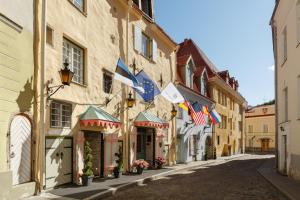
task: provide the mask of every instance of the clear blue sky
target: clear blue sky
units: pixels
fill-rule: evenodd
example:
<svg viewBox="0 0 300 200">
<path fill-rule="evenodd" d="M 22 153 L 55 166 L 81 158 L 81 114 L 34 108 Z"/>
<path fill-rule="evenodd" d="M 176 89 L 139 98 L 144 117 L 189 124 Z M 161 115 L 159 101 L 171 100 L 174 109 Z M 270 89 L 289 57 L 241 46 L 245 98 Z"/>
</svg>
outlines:
<svg viewBox="0 0 300 200">
<path fill-rule="evenodd" d="M 274 98 L 274 62 L 272 48 L 272 36 L 269 22 L 274 6 L 274 0 L 155 0 L 155 14 L 156 22 L 161 25 L 164 29 L 178 44 L 186 38 L 192 38 L 220 70 L 228 69 L 231 75 L 238 79 L 240 86 L 239 90 L 246 99 L 250 105 L 254 105 L 259 104 Z"/>
</svg>

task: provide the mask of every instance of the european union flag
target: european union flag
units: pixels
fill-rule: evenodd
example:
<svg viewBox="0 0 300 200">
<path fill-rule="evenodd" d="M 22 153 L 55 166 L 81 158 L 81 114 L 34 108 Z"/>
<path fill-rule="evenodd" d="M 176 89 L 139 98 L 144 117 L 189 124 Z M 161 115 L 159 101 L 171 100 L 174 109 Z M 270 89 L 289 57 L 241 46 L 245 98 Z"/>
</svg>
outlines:
<svg viewBox="0 0 300 200">
<path fill-rule="evenodd" d="M 135 89 L 136 92 L 143 98 L 145 102 L 150 102 L 154 100 L 154 97 L 161 93 L 160 92 L 160 91 L 156 84 L 150 79 L 146 73 L 142 70 L 135 76 L 138 81 L 140 85 L 138 85 L 144 89 L 144 93 L 143 93 L 139 90 Z"/>
</svg>

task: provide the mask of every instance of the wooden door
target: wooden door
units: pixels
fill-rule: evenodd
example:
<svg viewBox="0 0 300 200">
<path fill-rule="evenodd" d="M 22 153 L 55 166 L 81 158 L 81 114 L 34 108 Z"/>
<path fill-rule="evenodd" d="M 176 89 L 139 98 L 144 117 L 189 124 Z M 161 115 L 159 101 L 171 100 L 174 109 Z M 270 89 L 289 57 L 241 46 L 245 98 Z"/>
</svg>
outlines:
<svg viewBox="0 0 300 200">
<path fill-rule="evenodd" d="M 46 150 L 45 154 L 46 160 L 46 188 L 52 188 L 56 186 L 72 182 L 72 152 L 73 150 L 72 145 L 73 141 L 72 138 L 47 138 L 46 141 Z"/>
<path fill-rule="evenodd" d="M 137 137 L 137 159 L 142 159 L 146 160 L 146 129 L 142 128 L 138 128 Z"/>
<path fill-rule="evenodd" d="M 269 151 L 269 139 L 262 139 L 261 142 L 261 150 L 264 152 Z"/>
<path fill-rule="evenodd" d="M 10 168 L 12 172 L 12 177 L 13 175 L 12 181 L 13 185 L 15 185 L 31 181 L 31 124 L 28 118 L 21 115 L 17 115 L 12 121 L 10 128 Z"/>
</svg>

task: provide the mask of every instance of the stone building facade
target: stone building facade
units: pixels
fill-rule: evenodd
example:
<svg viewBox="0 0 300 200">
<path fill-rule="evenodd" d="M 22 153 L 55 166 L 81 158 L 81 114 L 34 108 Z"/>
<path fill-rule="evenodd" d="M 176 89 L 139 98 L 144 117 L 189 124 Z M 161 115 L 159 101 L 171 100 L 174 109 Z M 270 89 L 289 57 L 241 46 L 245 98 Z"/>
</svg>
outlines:
<svg viewBox="0 0 300 200">
<path fill-rule="evenodd" d="M 300 36 L 300 23 L 299 19 L 300 13 L 300 2 L 296 0 L 277 0 L 275 8 L 270 23 L 272 27 L 273 39 L 273 46 L 275 62 L 275 77 L 276 115 L 276 136 L 277 142 L 276 146 L 277 152 L 277 167 L 280 172 L 288 175 L 296 179 L 300 180 L 300 150 L 298 142 L 300 138 L 298 131 L 300 127 L 299 117 L 300 115 L 299 96 L 300 80 L 299 76 L 300 72 L 299 67 L 299 56 L 300 52 L 299 48 Z"/>
<path fill-rule="evenodd" d="M 271 105 L 265 105 L 252 107 L 247 109 L 245 115 L 245 142 L 246 152 L 251 153 L 271 153 L 275 152 L 275 104 Z"/>
<path fill-rule="evenodd" d="M 45 40 L 40 43 L 41 52 L 45 54 L 38 54 L 40 61 L 38 78 L 44 86 L 39 94 L 45 93 L 47 89 L 61 84 L 59 72 L 66 60 L 74 74 L 73 80 L 70 86 L 66 86 L 48 98 L 51 91 L 40 101 L 41 112 L 39 157 L 47 158 L 39 164 L 41 171 L 39 175 L 40 188 L 49 188 L 69 182 L 80 183 L 83 166 L 83 157 L 84 141 L 90 141 L 94 156 L 100 158 L 93 161 L 94 166 L 93 170 L 95 175 L 101 177 L 110 175 L 115 162 L 114 154 L 119 152 L 123 154 L 124 171 L 130 171 L 133 161 L 140 158 L 147 160 L 152 166 L 156 157 L 160 156 L 165 157 L 170 165 L 175 164 L 175 121 L 171 117 L 172 104 L 158 95 L 150 105 L 138 98 L 133 89 L 113 79 L 113 75 L 119 58 L 121 58 L 134 74 L 144 70 L 153 81 L 157 83 L 160 90 L 175 79 L 176 44 L 162 29 L 155 21 L 153 0 L 143 1 L 112 0 L 96 1 L 66 1 L 44 1 L 39 5 L 41 16 L 40 25 L 45 31 Z M 131 91 L 136 102 L 132 108 L 127 108 L 126 101 Z M 154 123 L 150 120 L 140 124 L 136 120 L 146 116 L 165 123 Z M 43 36 L 43 31 L 39 33 Z"/>
</svg>

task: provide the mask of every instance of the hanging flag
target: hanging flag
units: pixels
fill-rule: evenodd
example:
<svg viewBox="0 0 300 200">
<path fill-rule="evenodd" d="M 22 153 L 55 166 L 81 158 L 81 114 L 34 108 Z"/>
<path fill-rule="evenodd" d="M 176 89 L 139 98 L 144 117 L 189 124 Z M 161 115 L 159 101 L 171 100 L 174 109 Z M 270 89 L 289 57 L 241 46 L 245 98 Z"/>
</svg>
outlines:
<svg viewBox="0 0 300 200">
<path fill-rule="evenodd" d="M 145 102 L 150 102 L 154 100 L 154 97 L 161 93 L 160 92 L 160 91 L 156 84 L 153 82 L 143 70 L 142 70 L 135 76 L 137 80 L 140 84 L 144 90 L 144 92 L 141 92 L 141 91 L 137 89 L 136 92 L 142 97 Z"/>
<path fill-rule="evenodd" d="M 206 125 L 205 117 L 204 116 L 202 112 L 202 109 L 199 103 L 197 102 L 196 102 L 191 105 L 193 106 L 190 106 L 191 114 L 191 116 L 196 126 L 197 125 Z"/>
<path fill-rule="evenodd" d="M 179 104 L 178 106 L 187 111 L 189 111 L 189 109 L 190 105 L 189 105 L 188 101 L 184 100 L 184 102 Z"/>
<path fill-rule="evenodd" d="M 181 94 L 177 89 L 174 84 L 170 82 L 164 89 L 161 93 L 161 94 L 165 99 L 174 104 L 181 103 L 185 102 L 184 101 L 184 97 Z"/>
<path fill-rule="evenodd" d="M 217 124 L 217 123 L 211 115 L 209 111 L 209 110 L 208 106 L 203 106 L 203 113 L 208 116 L 208 117 L 212 123 L 213 125 Z"/>
<path fill-rule="evenodd" d="M 207 106 L 203 106 L 202 108 L 203 112 L 203 114 L 208 115 L 209 115 L 209 110 Z"/>
<path fill-rule="evenodd" d="M 210 113 L 210 114 L 212 118 L 215 122 L 215 124 L 217 124 L 221 122 L 221 117 L 220 116 L 214 108 Z"/>
<path fill-rule="evenodd" d="M 122 58 L 119 58 L 116 69 L 114 77 L 114 79 L 119 81 L 123 83 L 140 91 L 140 92 L 144 92 L 144 89 L 140 86 L 138 81 L 135 77 L 129 70 L 128 68 L 121 59 Z"/>
</svg>

